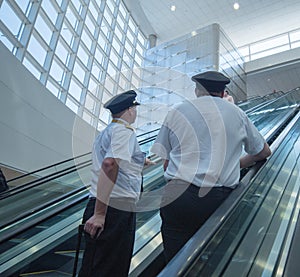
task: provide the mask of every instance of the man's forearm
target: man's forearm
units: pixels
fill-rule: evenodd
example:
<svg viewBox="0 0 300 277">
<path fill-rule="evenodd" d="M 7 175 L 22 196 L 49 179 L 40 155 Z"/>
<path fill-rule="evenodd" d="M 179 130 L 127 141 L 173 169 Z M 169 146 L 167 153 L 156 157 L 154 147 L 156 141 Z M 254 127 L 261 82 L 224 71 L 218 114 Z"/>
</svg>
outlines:
<svg viewBox="0 0 300 277">
<path fill-rule="evenodd" d="M 245 168 L 249 167 L 253 165 L 258 161 L 264 160 L 265 159 L 271 155 L 271 151 L 267 143 L 264 143 L 264 146 L 261 152 L 260 152 L 256 155 L 250 155 L 248 154 L 241 158 L 240 161 L 240 166 L 241 168 Z"/>
</svg>

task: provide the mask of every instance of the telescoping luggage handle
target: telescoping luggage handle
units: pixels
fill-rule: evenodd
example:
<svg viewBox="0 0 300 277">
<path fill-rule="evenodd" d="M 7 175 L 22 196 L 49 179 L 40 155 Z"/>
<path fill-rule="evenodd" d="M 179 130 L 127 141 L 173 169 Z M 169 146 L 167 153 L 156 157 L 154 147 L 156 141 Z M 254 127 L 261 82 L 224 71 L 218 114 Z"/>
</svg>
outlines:
<svg viewBox="0 0 300 277">
<path fill-rule="evenodd" d="M 77 267 L 79 255 L 80 248 L 82 235 L 84 230 L 84 224 L 80 224 L 78 227 L 78 236 L 76 249 L 75 258 L 74 262 L 73 273 L 72 277 L 76 277 L 77 269 Z"/>
</svg>

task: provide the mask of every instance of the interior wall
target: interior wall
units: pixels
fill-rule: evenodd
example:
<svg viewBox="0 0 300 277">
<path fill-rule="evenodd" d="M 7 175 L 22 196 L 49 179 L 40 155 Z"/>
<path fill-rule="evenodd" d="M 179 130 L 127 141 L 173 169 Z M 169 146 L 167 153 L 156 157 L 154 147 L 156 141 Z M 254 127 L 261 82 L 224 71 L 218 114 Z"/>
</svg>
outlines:
<svg viewBox="0 0 300 277">
<path fill-rule="evenodd" d="M 40 83 L 0 41 L 0 59 L 1 63 L 0 72 L 0 120 L 1 136 L 0 151 L 0 164 L 25 172 L 29 172 L 72 157 L 90 151 L 95 131 L 92 127 L 79 118 Z"/>
<path fill-rule="evenodd" d="M 300 48 L 290 50 L 276 54 L 266 57 L 249 62 L 245 63 L 244 67 L 247 75 L 247 93 L 248 97 L 259 95 L 265 95 L 273 92 L 274 91 L 282 91 L 286 92 L 295 88 L 300 87 Z"/>
</svg>

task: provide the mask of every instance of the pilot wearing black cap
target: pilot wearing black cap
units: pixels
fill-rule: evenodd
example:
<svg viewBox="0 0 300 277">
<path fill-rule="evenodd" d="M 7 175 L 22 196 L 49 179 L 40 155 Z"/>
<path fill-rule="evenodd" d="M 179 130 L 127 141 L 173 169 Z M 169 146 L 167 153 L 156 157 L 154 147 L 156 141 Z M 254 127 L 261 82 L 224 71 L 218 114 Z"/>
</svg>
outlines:
<svg viewBox="0 0 300 277">
<path fill-rule="evenodd" d="M 129 269 L 133 248 L 135 232 L 135 203 L 139 198 L 142 178 L 141 173 L 144 165 L 149 163 L 139 146 L 134 129 L 130 126 L 135 120 L 137 115 L 136 106 L 140 104 L 136 101 L 136 91 L 130 90 L 121 94 L 115 96 L 104 105 L 112 114 L 112 122 L 96 137 L 93 148 L 92 155 L 92 176 L 89 200 L 83 217 L 86 245 L 81 268 L 79 276 L 128 276 Z"/>
<path fill-rule="evenodd" d="M 167 263 L 174 256 L 222 203 L 239 183 L 240 167 L 246 167 L 269 156 L 271 152 L 267 143 L 244 112 L 235 105 L 222 99 L 225 87 L 230 81 L 224 74 L 214 71 L 209 71 L 195 75 L 191 78 L 196 84 L 195 93 L 198 98 L 186 101 L 174 107 L 168 113 L 150 151 L 164 159 L 164 174 L 167 184 L 164 188 L 160 213 L 162 220 L 161 230 L 164 248 L 164 253 Z M 244 151 L 248 154 L 241 158 Z"/>
<path fill-rule="evenodd" d="M 226 85 L 230 83 L 230 79 L 226 77 L 226 76 L 219 72 L 213 71 L 206 71 L 208 72 L 201 73 L 196 75 L 192 77 L 192 81 L 196 82 L 196 87 L 201 90 L 202 89 L 203 91 L 203 88 L 210 94 L 214 96 L 218 96 L 223 97 L 223 95 Z"/>
<path fill-rule="evenodd" d="M 128 91 L 123 93 L 115 96 L 106 103 L 105 102 L 104 107 L 110 110 L 112 114 L 117 114 L 125 110 L 130 107 L 140 105 L 136 100 L 136 96 L 137 96 L 136 92 L 134 90 L 130 90 Z"/>
</svg>

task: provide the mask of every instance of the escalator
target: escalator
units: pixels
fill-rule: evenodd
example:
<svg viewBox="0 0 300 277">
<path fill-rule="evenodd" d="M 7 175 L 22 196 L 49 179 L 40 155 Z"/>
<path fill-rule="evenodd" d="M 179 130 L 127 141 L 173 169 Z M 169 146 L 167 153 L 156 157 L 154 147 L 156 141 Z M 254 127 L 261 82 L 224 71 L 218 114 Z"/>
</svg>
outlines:
<svg viewBox="0 0 300 277">
<path fill-rule="evenodd" d="M 63 268 L 68 267 L 70 274 L 70 267 L 66 264 L 72 264 L 76 239 L 74 237 L 77 232 L 77 227 L 81 219 L 82 214 L 86 201 L 83 194 L 77 193 L 67 200 L 61 201 L 68 208 L 63 212 L 53 211 L 60 204 L 56 203 L 48 208 L 52 214 L 53 218 L 42 221 L 40 219 L 46 216 L 42 213 L 39 216 L 35 211 L 32 216 L 35 217 L 37 225 L 33 228 L 29 228 L 27 234 L 20 234 L 20 237 L 16 236 L 10 239 L 8 243 L 22 243 L 15 246 L 7 244 L 8 245 L 1 244 L 1 252 L 5 255 L 1 259 L 0 272 L 4 274 L 3 276 L 10 276 L 16 272 L 21 271 L 28 274 L 33 268 L 35 272 L 41 270 L 45 275 L 44 268 L 54 268 L 54 258 L 51 258 L 54 252 L 62 257 L 58 259 L 62 264 L 57 266 L 52 272 L 47 272 L 47 274 L 57 274 L 54 276 L 60 276 L 58 270 L 63 272 Z M 155 211 L 155 215 L 148 212 L 137 219 L 140 227 L 137 232 L 137 238 L 133 260 L 136 266 L 133 265 L 131 272 L 133 276 L 142 270 L 136 270 L 144 260 L 136 259 L 144 251 L 146 254 L 153 253 L 154 257 L 161 251 L 161 238 L 159 238 L 159 228 L 160 224 L 159 217 Z M 266 127 L 268 124 L 274 127 L 274 121 L 276 121 L 278 130 L 282 124 L 277 123 L 287 115 L 291 113 L 291 103 L 289 108 L 281 109 L 281 113 L 277 113 L 277 108 L 272 111 L 252 114 L 254 120 L 260 124 L 262 128 Z M 145 182 L 153 186 L 162 185 L 163 181 L 161 168 L 160 166 L 153 170 L 149 170 L 148 174 L 145 174 Z M 154 251 L 145 251 L 145 247 L 149 247 L 151 241 L 154 245 Z M 152 232 L 145 239 L 146 228 Z M 43 231 L 36 234 L 32 230 L 36 228 Z M 51 267 L 45 266 L 45 261 L 51 261 Z M 269 128 L 264 135 L 269 135 L 270 131 L 275 128 Z M 265 117 L 265 124 L 258 118 Z M 75 202 L 81 198 L 81 206 Z M 20 221 L 19 227 L 26 223 Z M 25 243 L 27 248 L 23 250 Z M 147 220 L 147 224 L 143 223 Z"/>
</svg>

